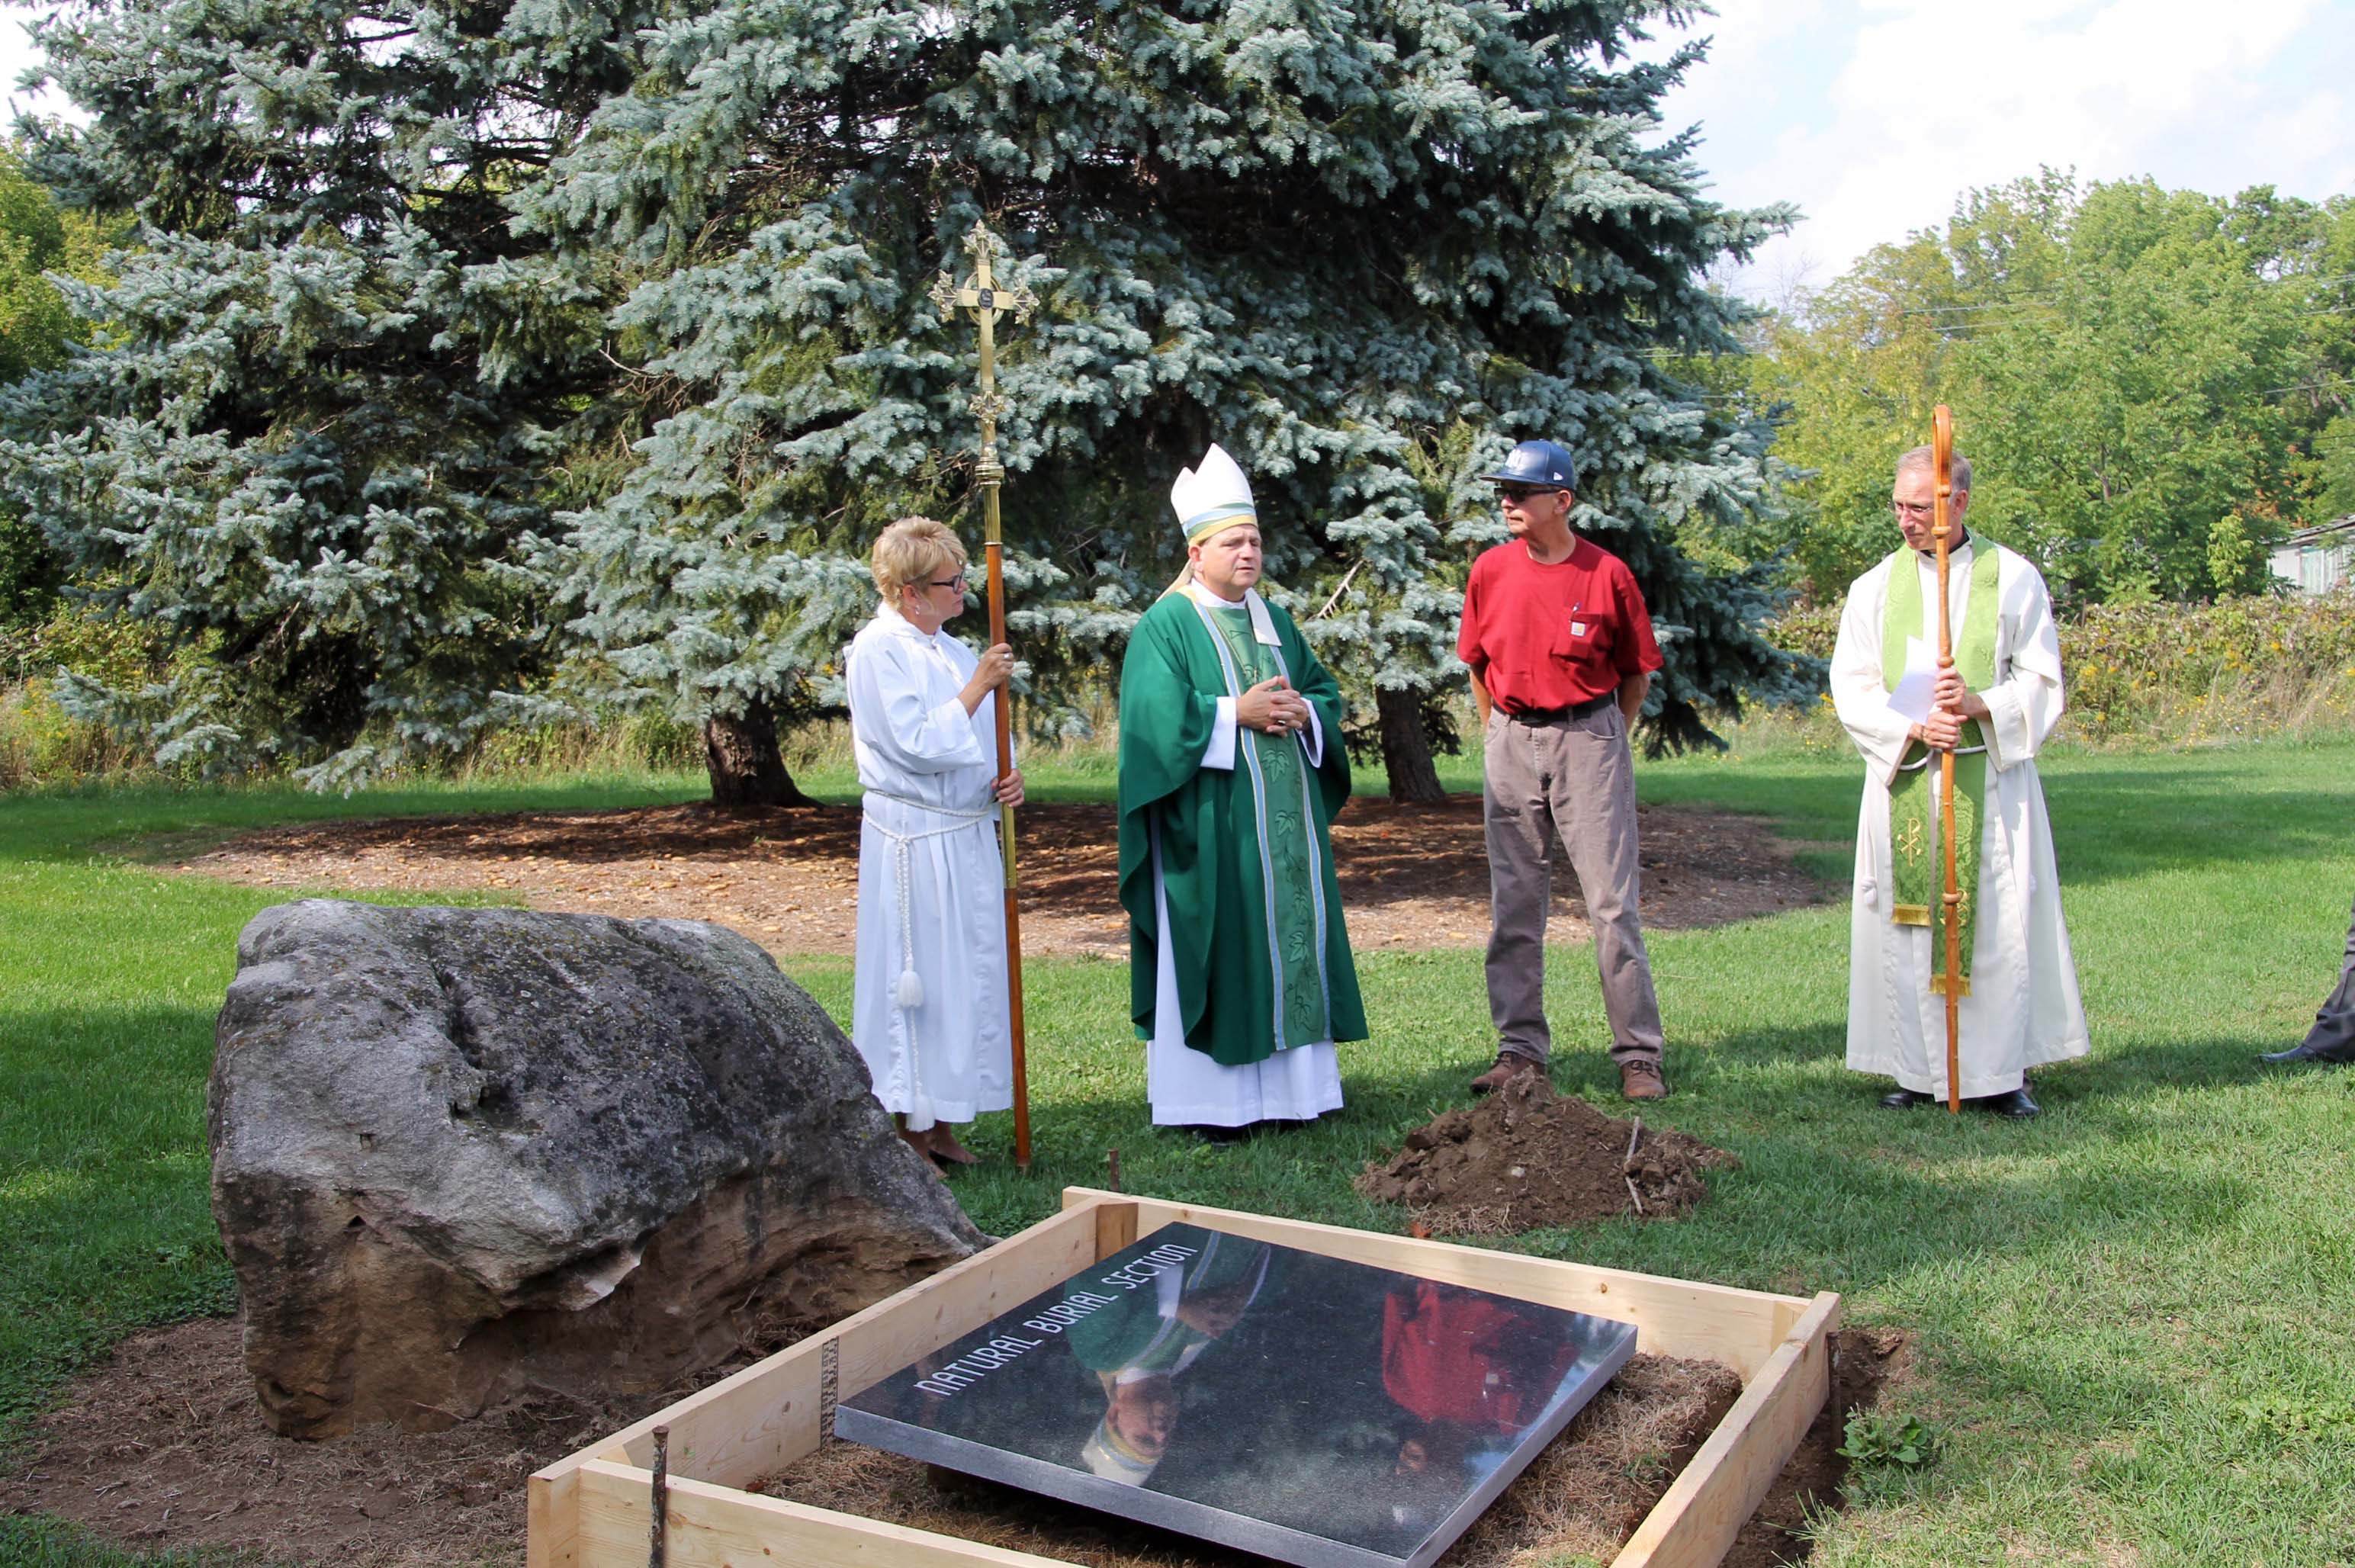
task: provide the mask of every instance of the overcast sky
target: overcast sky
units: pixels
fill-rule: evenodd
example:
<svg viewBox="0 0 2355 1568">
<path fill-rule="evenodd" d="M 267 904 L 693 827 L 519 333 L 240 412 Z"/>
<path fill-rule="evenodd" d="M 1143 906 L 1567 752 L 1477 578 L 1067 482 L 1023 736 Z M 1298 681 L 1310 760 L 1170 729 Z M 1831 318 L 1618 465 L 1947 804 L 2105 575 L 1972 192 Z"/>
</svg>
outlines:
<svg viewBox="0 0 2355 1568">
<path fill-rule="evenodd" d="M 1714 38 L 1710 59 L 1665 105 L 1670 125 L 1700 125 L 1700 160 L 1721 201 L 1742 207 L 1793 200 L 1806 216 L 1794 234 L 1771 245 L 1735 286 L 1773 300 L 1796 282 L 1820 287 L 1872 245 L 1943 220 L 1963 190 L 2007 182 L 2050 164 L 2092 180 L 2150 176 L 2164 186 L 2228 195 L 2260 183 L 2310 200 L 2355 192 L 2355 4 L 2339 0 L 1718 0 L 1719 16 L 1700 18 L 1691 32 Z"/>
<path fill-rule="evenodd" d="M 1794 235 L 1773 243 L 1736 285 L 1764 298 L 1829 282 L 1872 244 L 1941 220 L 1966 187 L 2003 183 L 2048 164 L 2093 180 L 2149 176 L 2165 185 L 2227 195 L 2261 182 L 2309 200 L 2355 192 L 2355 0 L 1719 0 L 1720 14 L 1692 29 L 1714 39 L 1710 59 L 1666 104 L 1670 124 L 1701 126 L 1700 161 L 1720 199 L 1741 207 L 1794 200 L 1807 216 Z M 0 90 L 16 109 L 31 103 L 13 84 L 34 57 L 21 23 L 48 8 L 11 5 L 0 12 Z"/>
</svg>

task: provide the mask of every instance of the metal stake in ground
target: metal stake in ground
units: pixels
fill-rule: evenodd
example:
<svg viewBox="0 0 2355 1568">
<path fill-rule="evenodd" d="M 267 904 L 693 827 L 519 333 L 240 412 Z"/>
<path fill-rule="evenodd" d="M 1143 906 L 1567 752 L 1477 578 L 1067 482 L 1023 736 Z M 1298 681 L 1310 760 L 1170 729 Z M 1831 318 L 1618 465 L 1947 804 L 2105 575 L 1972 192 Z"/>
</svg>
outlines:
<svg viewBox="0 0 2355 1568">
<path fill-rule="evenodd" d="M 651 1496 L 649 1538 L 649 1568 L 666 1568 L 666 1531 L 668 1486 L 667 1465 L 668 1425 L 656 1425 L 652 1430 L 654 1451 L 651 1477 Z"/>
<path fill-rule="evenodd" d="M 945 321 L 954 325 L 959 308 L 970 311 L 979 328 L 979 387 L 968 405 L 981 423 L 981 450 L 975 475 L 984 496 L 987 599 L 992 646 L 1007 641 L 999 492 L 1005 475 L 996 446 L 997 420 L 1008 406 L 995 386 L 995 325 L 999 316 L 1011 311 L 1018 324 L 1028 322 L 1038 303 L 1025 284 L 1008 290 L 996 285 L 993 267 L 996 240 L 985 225 L 976 225 L 963 245 L 975 259 L 975 274 L 962 285 L 943 271 L 929 295 Z M 1011 805 L 1001 805 L 1000 816 L 1011 1040 L 1017 1167 L 1027 1171 L 1030 1157 L 1015 814 Z M 995 710 L 997 754 L 1002 769 L 1010 765 L 1010 685 L 998 692 Z"/>
</svg>

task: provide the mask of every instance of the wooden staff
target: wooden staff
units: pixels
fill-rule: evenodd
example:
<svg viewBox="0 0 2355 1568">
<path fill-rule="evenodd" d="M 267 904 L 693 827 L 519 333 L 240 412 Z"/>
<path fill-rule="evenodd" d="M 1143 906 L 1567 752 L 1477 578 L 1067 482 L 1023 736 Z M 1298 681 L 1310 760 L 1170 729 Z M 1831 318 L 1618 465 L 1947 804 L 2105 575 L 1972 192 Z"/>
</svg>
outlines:
<svg viewBox="0 0 2355 1568">
<path fill-rule="evenodd" d="M 1006 474 L 996 447 L 996 421 L 1007 405 L 995 387 L 994 326 L 998 316 L 1009 311 L 1026 324 L 1038 303 L 1025 284 L 1009 290 L 997 286 L 993 276 L 995 240 L 985 226 L 976 225 L 964 243 L 975 261 L 975 275 L 961 286 L 944 271 L 929 294 L 945 320 L 954 322 L 958 307 L 971 311 L 979 327 L 979 388 L 968 405 L 981 421 L 982 445 L 976 477 L 984 495 L 987 601 L 992 646 L 1007 641 L 999 492 Z M 1015 807 L 1000 803 L 1000 821 L 1017 1168 L 1027 1172 L 1031 1160 L 1027 1072 Z M 1003 777 L 1011 772 L 1010 684 L 997 691 L 994 708 L 996 742 Z"/>
<path fill-rule="evenodd" d="M 1950 1113 L 1959 1115 L 1959 1010 L 1961 952 L 1959 917 L 1963 896 L 1958 880 L 1955 789 L 1955 752 L 1950 747 L 1940 752 L 1940 769 L 1944 885 L 1947 1098 Z M 1933 464 L 1934 476 L 1934 517 L 1938 603 L 1939 667 L 1942 674 L 1955 667 L 1949 603 L 1950 471 L 1953 445 L 1952 415 L 1943 403 L 1934 409 Z"/>
</svg>

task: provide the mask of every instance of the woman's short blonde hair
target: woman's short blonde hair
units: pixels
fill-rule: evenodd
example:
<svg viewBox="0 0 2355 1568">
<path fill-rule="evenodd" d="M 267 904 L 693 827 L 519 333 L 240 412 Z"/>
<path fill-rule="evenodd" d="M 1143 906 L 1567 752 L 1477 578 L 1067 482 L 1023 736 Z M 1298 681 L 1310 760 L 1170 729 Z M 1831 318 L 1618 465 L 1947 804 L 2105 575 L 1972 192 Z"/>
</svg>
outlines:
<svg viewBox="0 0 2355 1568">
<path fill-rule="evenodd" d="M 968 561 L 965 549 L 954 533 L 943 524 L 923 517 L 908 517 L 893 522 L 879 537 L 871 552 L 871 573 L 884 602 L 897 607 L 901 586 L 929 581 L 948 567 L 962 571 Z"/>
</svg>

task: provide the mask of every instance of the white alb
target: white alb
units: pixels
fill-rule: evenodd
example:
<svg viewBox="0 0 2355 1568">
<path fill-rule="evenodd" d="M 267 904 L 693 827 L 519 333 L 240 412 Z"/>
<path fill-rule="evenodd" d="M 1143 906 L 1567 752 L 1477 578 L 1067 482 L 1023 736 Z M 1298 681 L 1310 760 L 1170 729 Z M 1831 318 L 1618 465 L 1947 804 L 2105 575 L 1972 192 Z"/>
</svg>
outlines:
<svg viewBox="0 0 2355 1568">
<path fill-rule="evenodd" d="M 2048 816 L 2034 760 L 2063 713 L 2063 683 L 2056 626 L 2041 575 L 2025 559 L 1989 541 L 1971 539 L 1950 554 L 1949 601 L 1953 626 L 1965 624 L 1973 549 L 1998 549 L 1995 686 L 1981 693 L 1991 713 L 1981 724 L 1988 746 L 1980 886 L 1968 994 L 1959 1008 L 1960 1093 L 1967 1098 L 2019 1089 L 2026 1068 L 2088 1054 L 2088 1031 L 2062 905 Z M 1838 714 L 1867 764 L 1854 870 L 1847 1065 L 1859 1072 L 1891 1076 L 1906 1089 L 1944 1098 L 1946 1093 L 1945 998 L 1929 989 L 1933 955 L 1931 928 L 1891 923 L 1889 787 L 1907 744 L 1908 720 L 1891 709 L 1883 673 L 1882 643 L 1891 559 L 1857 579 L 1848 595 L 1832 661 L 1829 682 Z M 1892 564 L 1921 571 L 1928 635 L 1934 644 L 1935 569 L 1930 559 L 1908 550 Z"/>
<path fill-rule="evenodd" d="M 1007 987 L 1002 869 L 991 783 L 997 774 L 993 692 L 968 716 L 958 697 L 978 663 L 969 647 L 944 633 L 927 635 L 886 605 L 849 645 L 846 675 L 862 805 L 852 1039 L 872 1075 L 877 1099 L 918 1131 L 940 1122 L 964 1123 L 1012 1104 L 1010 1019 Z"/>
</svg>

